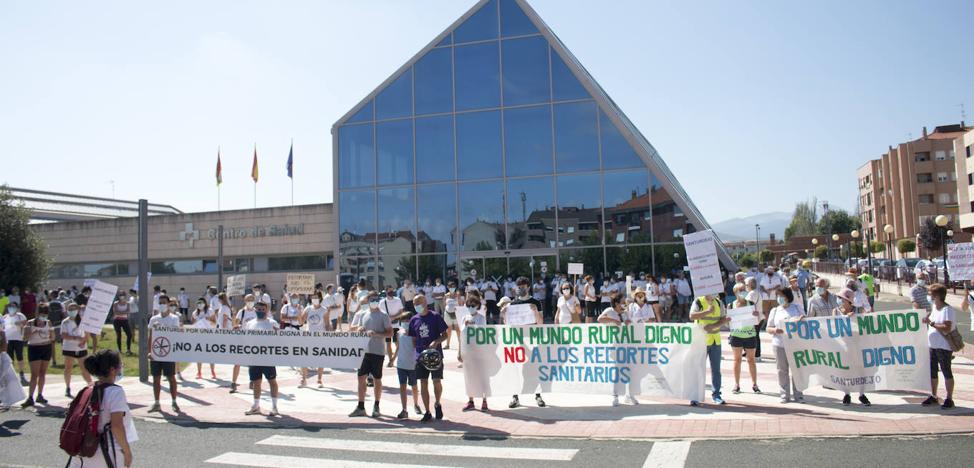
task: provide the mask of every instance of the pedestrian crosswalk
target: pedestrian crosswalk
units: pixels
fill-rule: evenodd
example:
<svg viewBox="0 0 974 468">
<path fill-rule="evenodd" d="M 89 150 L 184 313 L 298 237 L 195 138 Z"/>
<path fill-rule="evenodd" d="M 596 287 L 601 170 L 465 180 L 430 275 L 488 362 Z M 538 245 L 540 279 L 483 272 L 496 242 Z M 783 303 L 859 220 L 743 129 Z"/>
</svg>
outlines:
<svg viewBox="0 0 974 468">
<path fill-rule="evenodd" d="M 360 451 L 412 455 L 482 458 L 560 461 L 571 461 L 577 453 L 577 449 L 506 448 L 500 451 L 492 447 L 453 445 L 408 443 L 371 441 L 365 444 L 350 444 L 348 440 L 319 438 L 282 436 L 276 435 L 258 442 L 257 445 Z"/>
<path fill-rule="evenodd" d="M 234 452 L 229 452 L 206 461 L 209 463 L 250 467 L 273 468 L 291 468 L 295 467 L 312 468 L 428 468 L 428 465 L 412 465 L 397 463 L 387 463 L 361 462 L 345 460 L 272 455 Z"/>
</svg>

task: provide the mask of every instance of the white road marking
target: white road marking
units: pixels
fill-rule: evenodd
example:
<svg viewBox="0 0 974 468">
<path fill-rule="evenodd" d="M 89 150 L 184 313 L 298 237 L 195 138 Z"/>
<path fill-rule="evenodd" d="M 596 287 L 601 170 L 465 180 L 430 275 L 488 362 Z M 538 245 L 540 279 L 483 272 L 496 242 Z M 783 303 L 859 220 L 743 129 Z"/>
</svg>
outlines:
<svg viewBox="0 0 974 468">
<path fill-rule="evenodd" d="M 350 440 L 275 435 L 256 443 L 262 445 L 371 452 L 457 457 L 557 461 L 571 461 L 577 453 L 577 449 L 504 448 L 469 445 L 452 445 L 407 443 L 372 441 L 361 442 Z"/>
<path fill-rule="evenodd" d="M 246 466 L 264 468 L 292 468 L 296 466 L 304 468 L 430 468 L 430 465 L 407 465 L 399 463 L 393 463 L 389 464 L 383 463 L 350 461 L 346 460 L 326 459 L 258 454 L 234 452 L 229 452 L 205 461 L 208 463 Z"/>
<path fill-rule="evenodd" d="M 643 465 L 643 468 L 683 468 L 687 458 L 691 443 L 690 441 L 673 441 L 671 442 L 655 442 L 646 460 Z"/>
</svg>

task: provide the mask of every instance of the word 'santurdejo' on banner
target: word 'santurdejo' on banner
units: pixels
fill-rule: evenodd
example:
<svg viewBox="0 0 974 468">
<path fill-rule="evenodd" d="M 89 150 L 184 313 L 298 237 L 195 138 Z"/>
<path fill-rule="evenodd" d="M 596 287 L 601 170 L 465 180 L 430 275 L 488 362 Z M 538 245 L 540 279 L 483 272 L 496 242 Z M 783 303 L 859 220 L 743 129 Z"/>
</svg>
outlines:
<svg viewBox="0 0 974 468">
<path fill-rule="evenodd" d="M 662 324 L 623 325 L 618 327 L 593 324 L 589 325 L 545 325 L 516 327 L 504 326 L 467 326 L 463 333 L 462 347 L 467 394 L 478 396 L 525 394 L 539 392 L 561 392 L 612 395 L 639 395 L 669 397 L 703 401 L 706 346 L 702 329 L 696 325 Z"/>
<path fill-rule="evenodd" d="M 851 316 L 820 317 L 786 322 L 783 344 L 789 358 L 789 364 L 796 387 L 802 390 L 816 384 L 848 392 L 880 390 L 915 390 L 930 391 L 929 351 L 926 338 L 927 332 L 918 310 L 880 312 Z"/>
<path fill-rule="evenodd" d="M 168 362 L 204 362 L 208 363 L 263 366 L 321 367 L 337 369 L 353 369 L 359 367 L 369 339 L 366 335 L 352 332 L 326 332 L 291 330 L 240 330 L 205 328 L 159 328 L 152 331 L 151 355 L 153 360 Z"/>
</svg>

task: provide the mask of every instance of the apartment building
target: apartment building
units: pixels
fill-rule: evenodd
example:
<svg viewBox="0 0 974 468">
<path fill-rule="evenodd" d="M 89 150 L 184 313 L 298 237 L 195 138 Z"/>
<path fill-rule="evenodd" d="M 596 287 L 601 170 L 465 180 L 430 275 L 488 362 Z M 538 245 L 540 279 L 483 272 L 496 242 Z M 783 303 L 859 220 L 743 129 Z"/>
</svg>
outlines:
<svg viewBox="0 0 974 468">
<path fill-rule="evenodd" d="M 958 193 L 959 220 L 957 224 L 962 231 L 969 233 L 974 232 L 974 158 L 974 129 L 968 127 L 963 134 L 954 139 L 955 167 L 960 181 L 957 185 Z"/>
</svg>

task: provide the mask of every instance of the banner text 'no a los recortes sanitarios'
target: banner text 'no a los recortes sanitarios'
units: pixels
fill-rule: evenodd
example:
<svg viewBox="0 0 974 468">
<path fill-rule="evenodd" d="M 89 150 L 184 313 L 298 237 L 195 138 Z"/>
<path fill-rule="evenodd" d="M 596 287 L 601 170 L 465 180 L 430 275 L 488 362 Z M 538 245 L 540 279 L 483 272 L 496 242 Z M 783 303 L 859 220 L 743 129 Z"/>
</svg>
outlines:
<svg viewBox="0 0 974 468">
<path fill-rule="evenodd" d="M 525 394 L 540 392 L 560 392 L 611 395 L 646 395 L 702 401 L 704 394 L 705 355 L 706 349 L 703 330 L 697 325 L 663 324 L 613 325 L 591 324 L 574 325 L 495 326 L 467 326 L 463 332 L 462 350 L 467 394 L 474 396 Z"/>
</svg>

